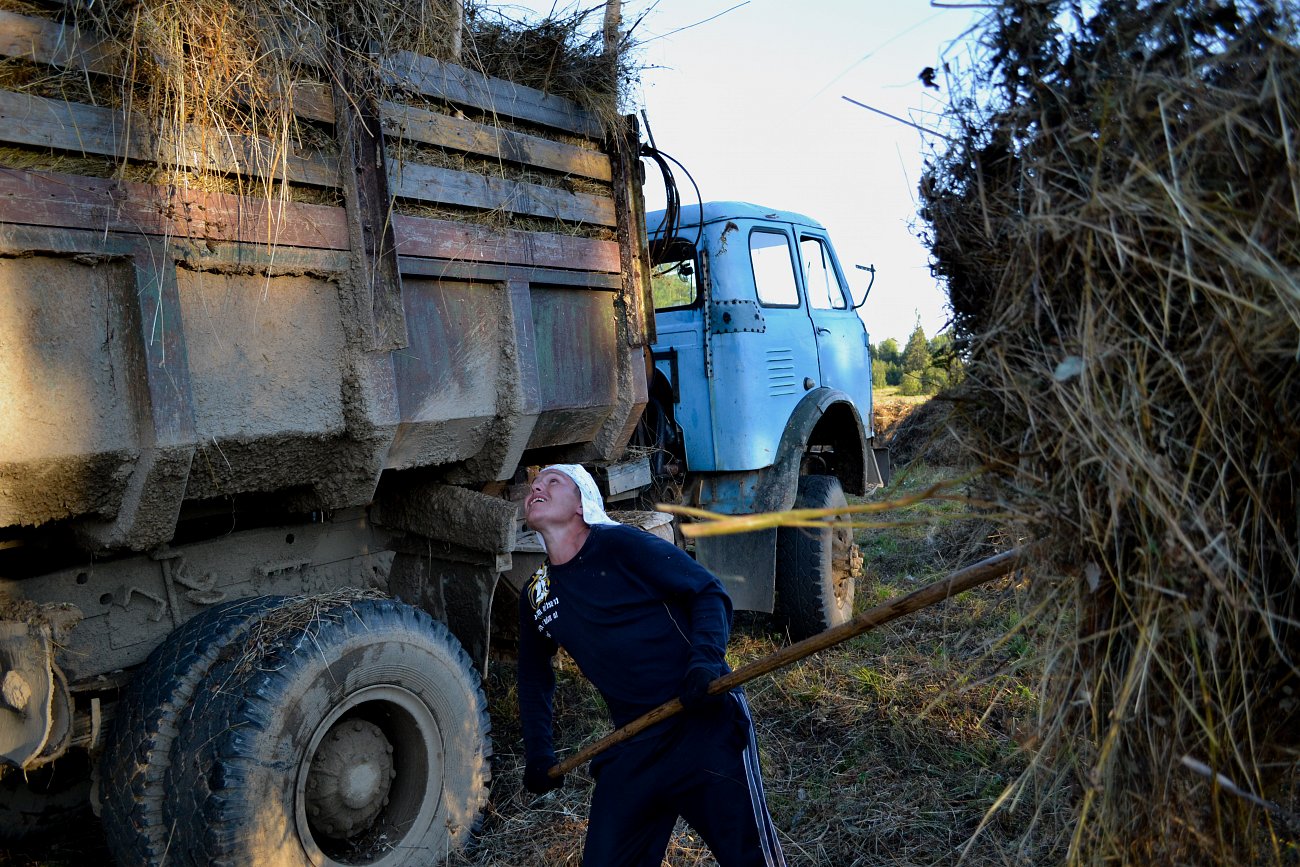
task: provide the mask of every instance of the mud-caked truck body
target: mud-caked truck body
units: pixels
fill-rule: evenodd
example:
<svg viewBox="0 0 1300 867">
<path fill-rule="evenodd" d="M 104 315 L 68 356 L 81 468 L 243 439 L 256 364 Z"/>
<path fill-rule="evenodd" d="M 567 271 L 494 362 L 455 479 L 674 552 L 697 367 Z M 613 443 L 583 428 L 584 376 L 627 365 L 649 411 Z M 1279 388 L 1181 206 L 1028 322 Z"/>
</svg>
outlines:
<svg viewBox="0 0 1300 867">
<path fill-rule="evenodd" d="M 0 469 L 0 758 L 0 834 L 10 840 L 96 801 L 114 857 L 127 864 L 430 864 L 467 840 L 486 797 L 490 755 L 486 708 L 478 677 L 486 661 L 494 595 L 539 555 L 518 541 L 521 467 L 553 461 L 609 462 L 621 456 L 646 402 L 645 244 L 634 131 L 614 132 L 566 100 L 407 51 L 369 57 L 370 65 L 321 60 L 317 80 L 292 87 L 291 134 L 277 141 L 188 124 L 160 143 L 157 121 L 95 97 L 97 86 L 118 93 L 131 60 L 85 23 L 58 19 L 72 4 L 44 18 L 0 12 L 0 50 L 25 81 L 88 82 L 82 98 L 31 87 L 0 88 Z"/>
</svg>

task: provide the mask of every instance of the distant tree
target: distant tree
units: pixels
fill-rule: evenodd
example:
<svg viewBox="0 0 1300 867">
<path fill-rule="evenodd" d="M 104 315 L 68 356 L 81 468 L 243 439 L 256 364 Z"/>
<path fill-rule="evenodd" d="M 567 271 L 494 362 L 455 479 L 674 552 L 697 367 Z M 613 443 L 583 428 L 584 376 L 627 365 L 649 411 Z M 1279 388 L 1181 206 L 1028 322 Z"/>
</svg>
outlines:
<svg viewBox="0 0 1300 867">
<path fill-rule="evenodd" d="M 652 275 L 651 285 L 653 302 L 656 310 L 689 305 L 696 299 L 696 289 L 689 267 L 690 263 L 675 263 L 673 270 L 660 270 L 665 266 L 656 266 L 656 270 Z"/>
<path fill-rule="evenodd" d="M 923 377 L 923 391 L 927 394 L 935 394 L 954 383 L 961 377 L 963 369 L 962 362 L 956 351 L 951 335 L 947 333 L 942 333 L 930 339 L 927 344 L 930 356 L 930 363 Z"/>
<path fill-rule="evenodd" d="M 942 357 L 950 356 L 953 352 L 953 344 L 951 335 L 945 332 L 936 335 L 928 341 L 928 348 L 932 361 L 938 360 Z"/>
<path fill-rule="evenodd" d="M 886 386 L 899 386 L 902 380 L 901 363 L 902 357 L 897 340 L 893 338 L 887 338 L 879 343 L 871 345 L 873 387 L 878 388 Z"/>
<path fill-rule="evenodd" d="M 921 380 L 921 392 L 928 395 L 936 394 L 948 386 L 950 379 L 947 367 L 933 364 L 922 373 Z"/>
<path fill-rule="evenodd" d="M 930 356 L 929 345 L 919 320 L 902 354 L 901 366 L 902 374 L 900 389 L 903 394 L 914 395 L 925 393 L 924 378 L 927 370 L 930 366 Z"/>
<path fill-rule="evenodd" d="M 902 364 L 905 371 L 920 371 L 929 365 L 930 357 L 929 345 L 922 326 L 918 322 L 908 341 L 907 345 L 902 354 Z"/>
<path fill-rule="evenodd" d="M 897 340 L 889 338 L 871 346 L 873 387 L 878 388 L 890 385 L 897 386 L 899 381 L 898 366 L 901 358 Z"/>
</svg>

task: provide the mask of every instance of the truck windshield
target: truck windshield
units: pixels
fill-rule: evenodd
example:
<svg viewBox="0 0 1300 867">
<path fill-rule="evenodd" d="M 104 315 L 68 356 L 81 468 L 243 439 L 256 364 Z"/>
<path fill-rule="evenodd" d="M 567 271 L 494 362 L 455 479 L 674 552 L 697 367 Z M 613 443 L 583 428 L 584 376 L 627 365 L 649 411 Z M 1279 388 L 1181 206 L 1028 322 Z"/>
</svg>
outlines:
<svg viewBox="0 0 1300 867">
<path fill-rule="evenodd" d="M 665 242 L 655 242 L 651 244 L 652 267 L 652 293 L 654 306 L 657 311 L 692 306 L 698 298 L 697 270 L 694 246 L 688 240 L 673 238 Z"/>
</svg>

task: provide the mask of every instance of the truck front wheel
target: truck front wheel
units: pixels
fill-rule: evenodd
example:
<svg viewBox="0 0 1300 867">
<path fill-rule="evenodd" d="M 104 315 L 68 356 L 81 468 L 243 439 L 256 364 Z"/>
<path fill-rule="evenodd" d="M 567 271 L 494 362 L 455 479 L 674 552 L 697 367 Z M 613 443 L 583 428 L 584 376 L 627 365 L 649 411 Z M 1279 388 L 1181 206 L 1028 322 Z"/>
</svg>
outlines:
<svg viewBox="0 0 1300 867">
<path fill-rule="evenodd" d="M 801 640 L 843 623 L 852 618 L 857 558 L 850 527 L 815 529 L 785 527 L 778 531 L 776 565 L 776 616 L 794 640 Z M 828 475 L 808 475 L 800 477 L 795 508 L 831 508 L 848 505 L 838 478 Z"/>
<path fill-rule="evenodd" d="M 486 703 L 472 663 L 446 628 L 412 607 L 391 600 L 367 599 L 306 605 L 300 599 L 265 615 L 252 638 L 258 643 L 213 671 L 194 712 L 199 719 L 177 751 L 184 756 L 169 787 L 176 796 L 191 792 L 192 804 L 179 808 L 173 845 L 184 850 L 178 864 L 250 864 L 295 867 L 334 865 L 422 865 L 436 863 L 468 841 L 486 799 L 490 754 Z"/>
</svg>

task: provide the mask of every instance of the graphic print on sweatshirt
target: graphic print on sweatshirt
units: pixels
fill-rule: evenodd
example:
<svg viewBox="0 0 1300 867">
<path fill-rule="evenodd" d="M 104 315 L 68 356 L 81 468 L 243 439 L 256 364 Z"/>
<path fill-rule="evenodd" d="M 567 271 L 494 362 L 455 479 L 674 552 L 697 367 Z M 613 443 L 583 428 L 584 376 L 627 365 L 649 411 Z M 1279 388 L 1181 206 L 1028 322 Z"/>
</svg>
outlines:
<svg viewBox="0 0 1300 867">
<path fill-rule="evenodd" d="M 554 638 L 546 627 L 558 617 L 558 609 L 559 599 L 550 596 L 549 562 L 544 561 L 531 577 L 525 589 L 525 593 L 533 612 L 533 619 L 537 630 L 550 638 Z"/>
</svg>

